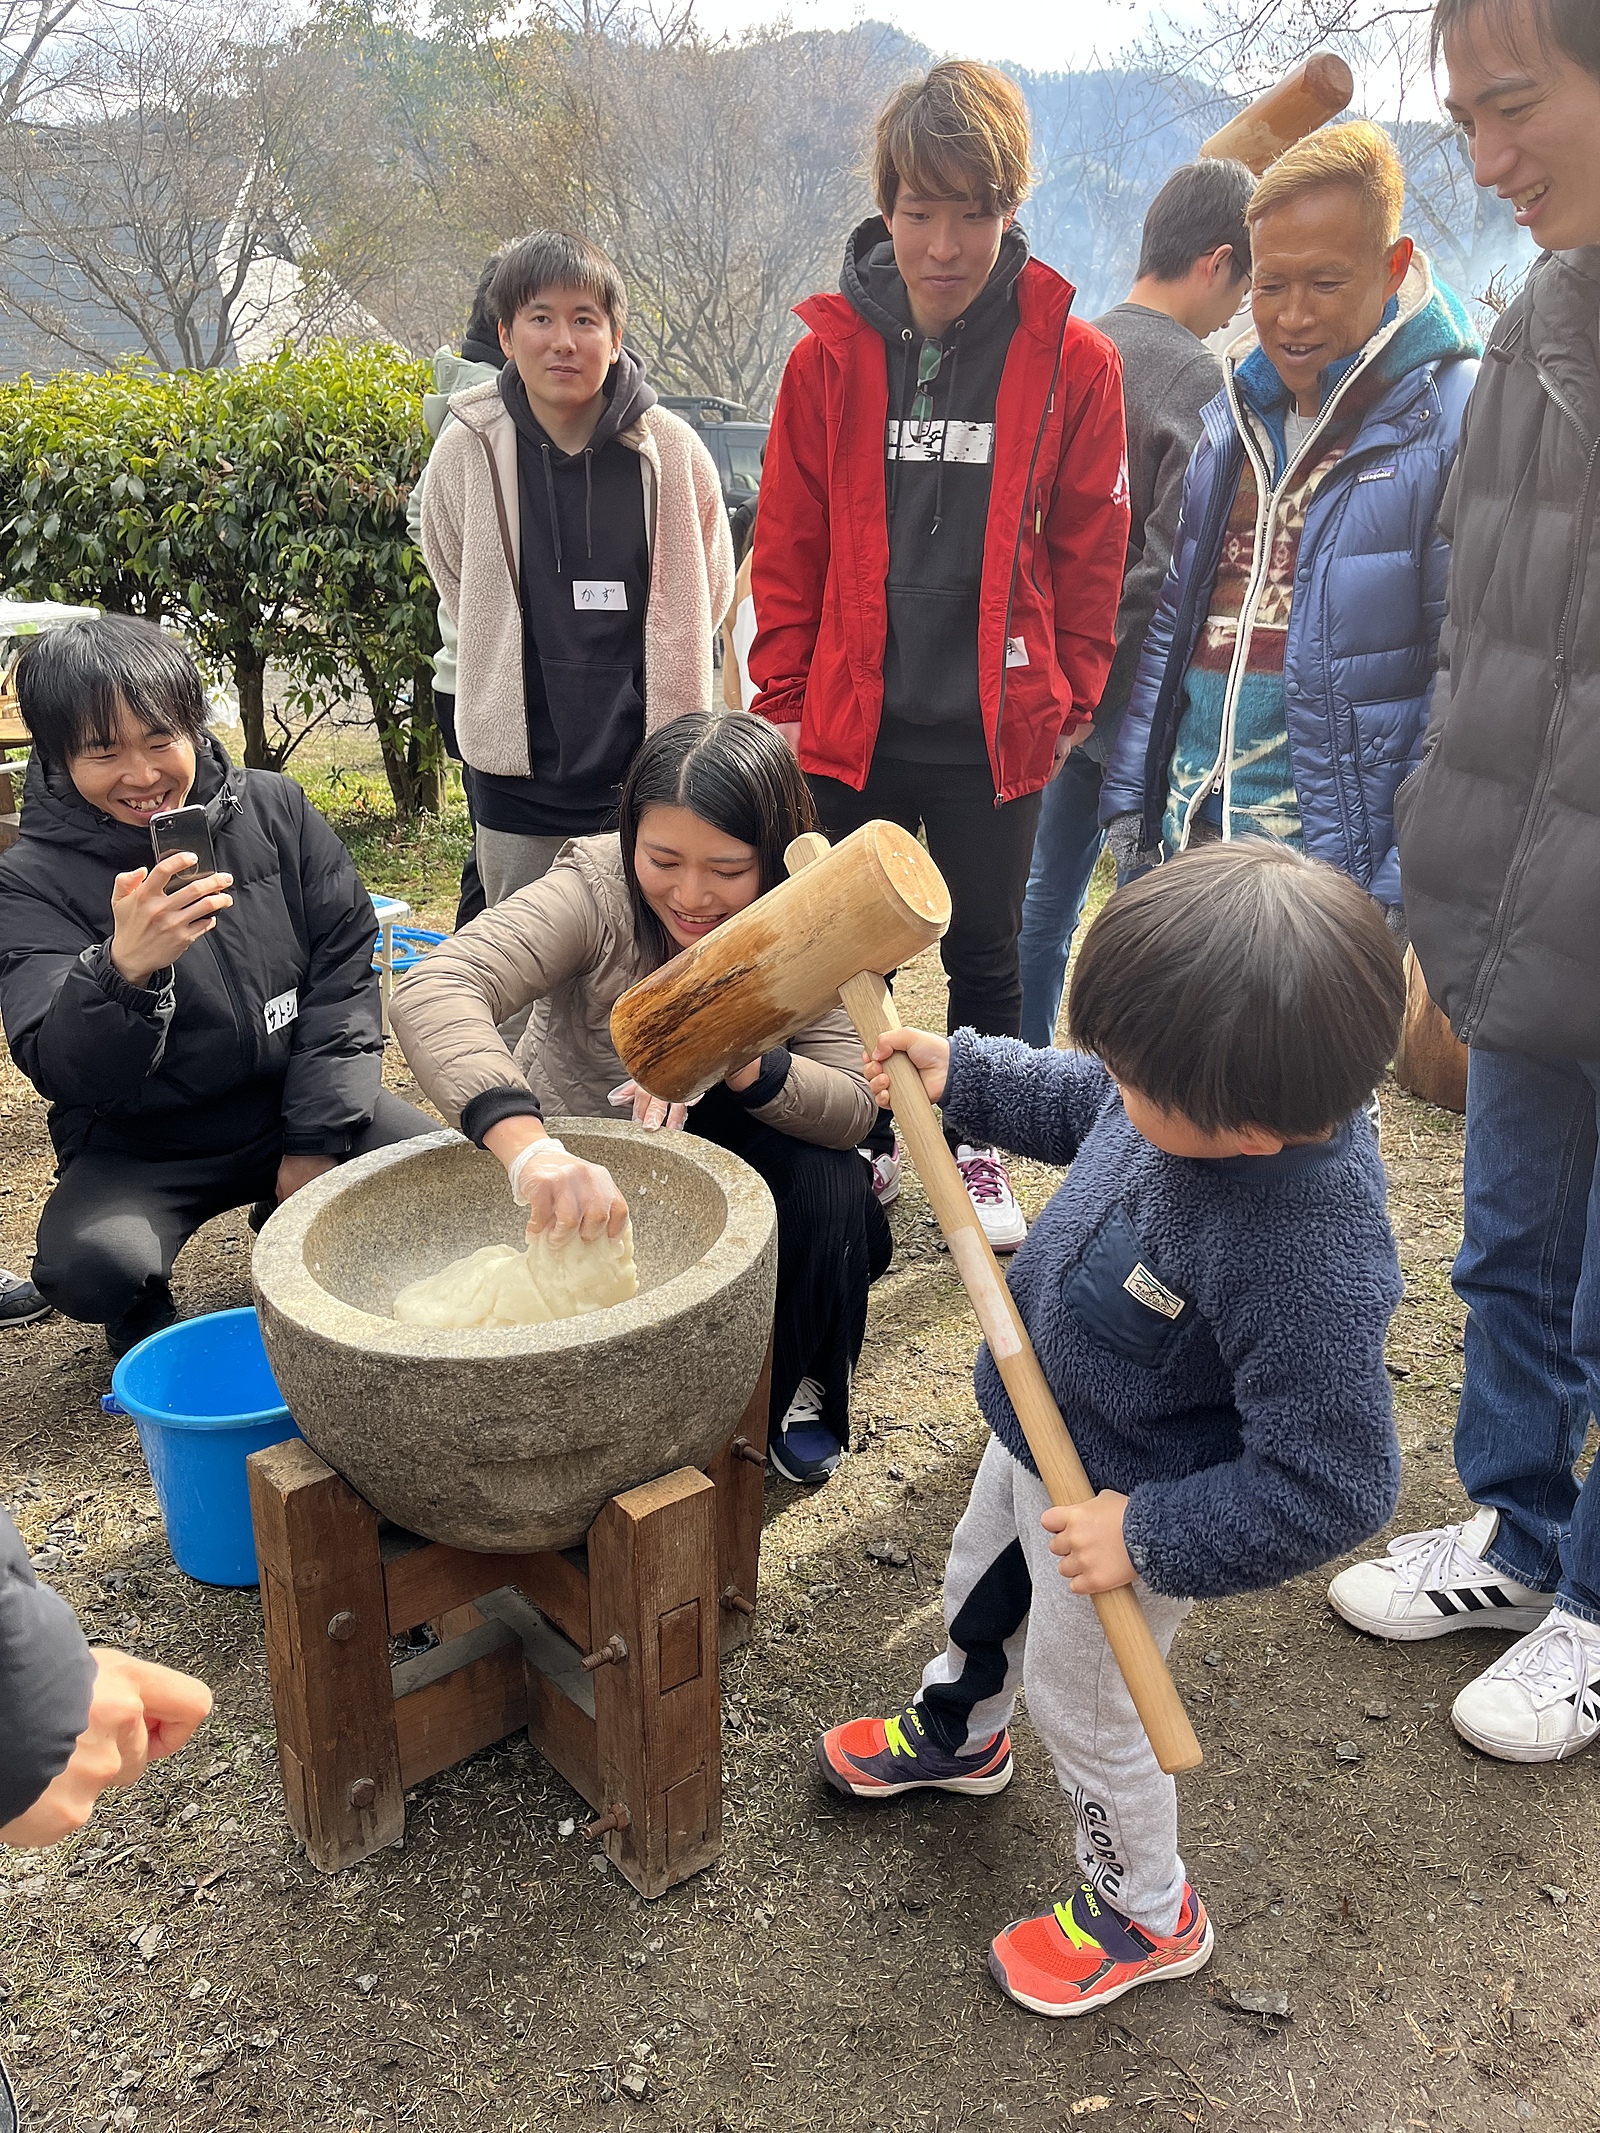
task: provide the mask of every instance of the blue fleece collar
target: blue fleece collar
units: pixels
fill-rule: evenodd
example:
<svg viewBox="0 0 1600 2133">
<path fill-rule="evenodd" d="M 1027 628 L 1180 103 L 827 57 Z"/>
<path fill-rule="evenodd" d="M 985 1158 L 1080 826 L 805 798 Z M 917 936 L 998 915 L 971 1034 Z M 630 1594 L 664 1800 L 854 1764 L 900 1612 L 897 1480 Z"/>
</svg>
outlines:
<svg viewBox="0 0 1600 2133">
<path fill-rule="evenodd" d="M 1208 1159 L 1196 1158 L 1211 1174 L 1235 1178 L 1253 1185 L 1271 1185 L 1344 1159 L 1350 1148 L 1352 1135 L 1356 1129 L 1371 1130 L 1363 1114 L 1355 1114 L 1326 1140 L 1287 1146 L 1274 1155 L 1261 1157 L 1241 1156 Z"/>
<path fill-rule="evenodd" d="M 1236 382 L 1243 396 L 1268 429 L 1275 447 L 1275 478 L 1280 478 L 1287 461 L 1285 418 L 1292 404 L 1291 392 L 1259 344 L 1236 372 Z M 1360 361 L 1367 343 L 1323 369 L 1319 374 L 1320 407 L 1325 407 L 1332 394 Z M 1377 332 L 1383 331 L 1398 316 L 1398 297 L 1392 297 L 1386 306 Z"/>
<path fill-rule="evenodd" d="M 1460 298 L 1448 285 L 1435 278 L 1428 301 L 1407 319 L 1373 361 L 1370 376 L 1382 383 L 1392 383 L 1426 364 L 1482 355 L 1482 343 Z M 1284 419 L 1292 398 L 1279 373 L 1259 345 L 1235 368 L 1235 382 L 1242 397 L 1265 424 L 1274 441 L 1277 473 L 1280 477 L 1287 458 Z M 1368 344 L 1326 367 L 1318 376 L 1322 408 L 1361 359 Z M 1399 296 L 1389 299 L 1376 332 L 1383 332 L 1398 317 Z"/>
</svg>

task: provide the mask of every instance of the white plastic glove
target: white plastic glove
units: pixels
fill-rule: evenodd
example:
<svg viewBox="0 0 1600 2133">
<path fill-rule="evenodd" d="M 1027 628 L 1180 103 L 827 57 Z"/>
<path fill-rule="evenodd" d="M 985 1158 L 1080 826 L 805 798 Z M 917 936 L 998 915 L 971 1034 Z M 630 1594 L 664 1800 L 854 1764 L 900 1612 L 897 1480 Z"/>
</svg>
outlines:
<svg viewBox="0 0 1600 2133">
<path fill-rule="evenodd" d="M 649 1131 L 664 1127 L 669 1131 L 683 1129 L 690 1105 L 654 1097 L 632 1079 L 608 1093 L 608 1103 L 619 1108 L 631 1105 L 632 1120 Z"/>
<path fill-rule="evenodd" d="M 512 1197 L 528 1209 L 527 1231 L 530 1238 L 548 1232 L 551 1244 L 561 1245 L 577 1234 L 589 1242 L 603 1235 L 619 1236 L 628 1220 L 627 1205 L 606 1168 L 585 1162 L 570 1153 L 560 1141 L 547 1135 L 520 1151 L 507 1170 Z"/>
</svg>

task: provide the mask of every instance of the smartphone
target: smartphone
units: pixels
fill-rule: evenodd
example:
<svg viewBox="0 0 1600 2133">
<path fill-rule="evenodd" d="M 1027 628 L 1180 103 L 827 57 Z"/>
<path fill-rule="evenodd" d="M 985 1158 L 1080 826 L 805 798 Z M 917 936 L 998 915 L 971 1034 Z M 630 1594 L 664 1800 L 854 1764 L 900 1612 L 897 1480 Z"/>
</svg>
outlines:
<svg viewBox="0 0 1600 2133">
<path fill-rule="evenodd" d="M 200 878 L 218 871 L 205 806 L 191 805 L 161 812 L 151 817 L 150 830 L 155 859 L 159 861 L 175 852 L 194 852 L 198 862 L 197 866 L 179 871 L 167 883 L 167 893 L 172 893 Z"/>
</svg>

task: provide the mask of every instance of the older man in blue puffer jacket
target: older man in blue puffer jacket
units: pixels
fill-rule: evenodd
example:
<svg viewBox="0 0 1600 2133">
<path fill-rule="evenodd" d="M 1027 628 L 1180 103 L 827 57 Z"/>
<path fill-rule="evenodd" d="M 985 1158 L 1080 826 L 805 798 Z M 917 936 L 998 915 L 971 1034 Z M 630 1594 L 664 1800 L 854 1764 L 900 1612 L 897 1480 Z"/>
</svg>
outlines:
<svg viewBox="0 0 1600 2133">
<path fill-rule="evenodd" d="M 1251 199 L 1254 330 L 1229 350 L 1224 391 L 1204 410 L 1204 433 L 1190 463 L 1174 557 L 1103 788 L 1101 811 L 1121 879 L 1194 842 L 1249 835 L 1278 838 L 1351 874 L 1402 924 L 1393 794 L 1419 758 L 1444 607 L 1448 550 L 1435 524 L 1482 349 L 1462 305 L 1399 230 L 1404 180 L 1392 145 L 1379 128 L 1359 121 L 1310 136 L 1275 163 Z"/>
</svg>

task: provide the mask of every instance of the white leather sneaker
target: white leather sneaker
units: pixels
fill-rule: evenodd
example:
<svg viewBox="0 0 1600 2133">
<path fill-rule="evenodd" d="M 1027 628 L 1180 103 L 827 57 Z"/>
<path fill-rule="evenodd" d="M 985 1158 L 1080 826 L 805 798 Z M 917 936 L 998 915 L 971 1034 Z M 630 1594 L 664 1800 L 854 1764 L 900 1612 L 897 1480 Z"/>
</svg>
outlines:
<svg viewBox="0 0 1600 2133">
<path fill-rule="evenodd" d="M 991 1249 L 998 1254 L 1014 1251 L 1026 1239 L 1027 1225 L 1013 1194 L 1006 1167 L 992 1147 L 961 1144 L 956 1151 L 957 1165 Z"/>
<path fill-rule="evenodd" d="M 1459 1693 L 1451 1713 L 1457 1733 L 1476 1747 L 1497 1758 L 1522 1763 L 1548 1762 L 1570 1758 L 1600 1738 L 1600 1627 L 1554 1606 L 1540 1626 L 1514 1644 Z"/>
<path fill-rule="evenodd" d="M 1393 1641 L 1419 1641 L 1470 1627 L 1520 1632 L 1538 1627 L 1551 1607 L 1551 1595 L 1528 1588 L 1492 1568 L 1484 1557 L 1497 1532 L 1499 1512 L 1482 1508 L 1468 1521 L 1394 1538 L 1386 1556 L 1349 1566 L 1331 1581 L 1328 1598 L 1335 1611 L 1354 1627 Z"/>
</svg>

